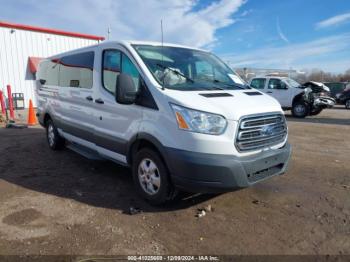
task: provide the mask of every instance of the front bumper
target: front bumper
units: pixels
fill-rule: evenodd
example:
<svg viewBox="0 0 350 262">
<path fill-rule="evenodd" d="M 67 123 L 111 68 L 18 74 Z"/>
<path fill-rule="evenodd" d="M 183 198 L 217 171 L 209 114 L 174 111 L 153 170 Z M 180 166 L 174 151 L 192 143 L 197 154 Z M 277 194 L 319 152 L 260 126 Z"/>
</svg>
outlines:
<svg viewBox="0 0 350 262">
<path fill-rule="evenodd" d="M 169 168 L 172 180 L 175 186 L 186 191 L 192 192 L 211 193 L 231 191 L 235 189 L 247 187 L 270 177 L 283 174 L 286 170 L 291 153 L 291 146 L 287 142 L 285 146 L 279 149 L 266 151 L 258 155 L 246 157 L 237 157 L 229 155 L 222 155 L 198 153 L 180 150 L 172 148 L 166 148 L 166 154 L 165 159 Z"/>
<path fill-rule="evenodd" d="M 330 97 L 320 96 L 321 97 L 317 97 L 314 101 L 314 106 L 317 107 L 326 107 L 330 108 L 334 106 L 336 103 L 335 99 L 334 99 Z"/>
</svg>

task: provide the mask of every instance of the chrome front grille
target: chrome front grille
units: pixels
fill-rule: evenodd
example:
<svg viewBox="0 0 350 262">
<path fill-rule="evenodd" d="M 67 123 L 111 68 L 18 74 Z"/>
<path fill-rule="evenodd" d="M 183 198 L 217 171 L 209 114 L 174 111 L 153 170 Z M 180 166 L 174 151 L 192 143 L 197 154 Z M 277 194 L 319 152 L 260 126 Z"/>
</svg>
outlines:
<svg viewBox="0 0 350 262">
<path fill-rule="evenodd" d="M 272 114 L 267 114 L 248 116 L 244 117 L 240 120 L 239 125 L 238 131 L 236 139 L 236 146 L 239 151 L 246 151 L 260 149 L 266 147 L 275 145 L 282 142 L 285 138 L 287 134 L 287 127 L 284 115 L 277 113 L 270 113 Z"/>
</svg>

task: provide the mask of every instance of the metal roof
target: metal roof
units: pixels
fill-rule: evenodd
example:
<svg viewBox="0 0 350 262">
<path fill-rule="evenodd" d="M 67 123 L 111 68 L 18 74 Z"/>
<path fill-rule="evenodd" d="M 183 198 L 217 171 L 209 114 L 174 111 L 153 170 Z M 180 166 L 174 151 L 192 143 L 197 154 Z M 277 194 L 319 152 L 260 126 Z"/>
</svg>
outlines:
<svg viewBox="0 0 350 262">
<path fill-rule="evenodd" d="M 72 37 L 82 38 L 94 40 L 99 40 L 101 41 L 105 39 L 105 37 L 78 33 L 65 31 L 61 30 L 45 28 L 41 27 L 27 25 L 12 23 L 8 22 L 0 21 L 0 27 L 5 27 L 9 28 L 16 29 L 31 31 L 44 33 L 60 35 Z"/>
</svg>

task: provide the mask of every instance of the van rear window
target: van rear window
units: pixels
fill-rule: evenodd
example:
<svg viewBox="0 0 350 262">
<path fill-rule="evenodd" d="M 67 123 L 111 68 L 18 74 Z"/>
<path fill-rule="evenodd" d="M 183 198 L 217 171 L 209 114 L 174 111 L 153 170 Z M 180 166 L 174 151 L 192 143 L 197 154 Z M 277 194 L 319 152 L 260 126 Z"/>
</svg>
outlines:
<svg viewBox="0 0 350 262">
<path fill-rule="evenodd" d="M 42 62 L 41 61 L 40 66 L 37 75 L 37 79 L 42 80 L 44 80 L 45 85 L 52 86 L 57 86 L 58 84 L 58 78 L 59 66 L 55 60 L 46 60 Z"/>
</svg>

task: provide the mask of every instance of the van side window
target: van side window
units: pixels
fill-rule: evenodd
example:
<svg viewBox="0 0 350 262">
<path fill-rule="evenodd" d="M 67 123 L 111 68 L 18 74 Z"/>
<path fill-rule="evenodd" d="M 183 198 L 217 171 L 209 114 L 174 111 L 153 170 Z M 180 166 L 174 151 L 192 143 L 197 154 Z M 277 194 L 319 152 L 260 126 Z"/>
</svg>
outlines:
<svg viewBox="0 0 350 262">
<path fill-rule="evenodd" d="M 250 86 L 256 89 L 264 89 L 266 81 L 266 79 L 262 78 L 255 78 L 257 79 L 253 79 L 251 82 Z"/>
<path fill-rule="evenodd" d="M 59 85 L 63 87 L 89 88 L 92 88 L 93 84 L 93 74 L 94 56 L 94 52 L 87 52 L 71 55 L 65 56 L 59 59 L 60 66 L 59 75 Z"/>
<path fill-rule="evenodd" d="M 124 54 L 122 54 L 122 72 L 131 76 L 134 82 L 136 87 L 139 87 L 140 76 L 138 71 L 136 67 L 130 59 Z"/>
<path fill-rule="evenodd" d="M 105 50 L 103 53 L 103 63 L 102 77 L 103 87 L 108 91 L 113 94 L 115 94 L 115 90 L 118 76 L 121 72 L 128 74 L 133 78 L 134 82 L 137 87 L 139 86 L 140 76 L 138 71 L 136 67 L 130 59 L 126 55 L 121 52 L 117 50 Z"/>
<path fill-rule="evenodd" d="M 44 85 L 58 86 L 58 80 L 59 66 L 56 60 L 47 60 L 40 63 L 40 67 L 38 71 L 37 79 L 40 80 L 45 80 L 45 84 Z"/>
<path fill-rule="evenodd" d="M 105 50 L 103 53 L 103 73 L 102 71 L 103 86 L 106 90 L 114 94 L 115 92 L 116 82 L 117 78 L 120 73 L 121 69 L 121 52 L 116 50 Z"/>
</svg>

